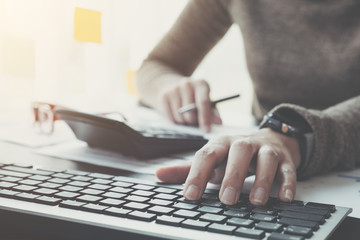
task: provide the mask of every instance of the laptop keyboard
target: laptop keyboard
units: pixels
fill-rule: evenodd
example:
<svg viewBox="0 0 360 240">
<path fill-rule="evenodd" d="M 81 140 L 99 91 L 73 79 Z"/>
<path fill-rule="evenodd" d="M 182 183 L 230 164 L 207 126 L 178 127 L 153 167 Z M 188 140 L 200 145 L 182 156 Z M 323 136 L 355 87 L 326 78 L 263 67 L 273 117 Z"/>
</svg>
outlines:
<svg viewBox="0 0 360 240">
<path fill-rule="evenodd" d="M 218 198 L 218 192 L 214 190 L 207 190 L 199 201 L 189 201 L 183 198 L 181 187 L 153 184 L 135 183 L 123 177 L 91 172 L 72 170 L 59 171 L 44 169 L 36 169 L 31 166 L 12 164 L 0 164 L 0 197 L 14 199 L 57 207 L 77 210 L 148 222 L 153 222 L 159 225 L 166 225 L 195 230 L 205 231 L 254 239 L 289 239 L 293 240 L 311 238 L 318 230 L 323 227 L 337 210 L 336 205 L 297 201 L 286 203 L 274 198 L 270 198 L 267 206 L 255 206 L 250 203 L 247 195 L 243 194 L 236 205 L 228 206 L 221 203 Z"/>
</svg>

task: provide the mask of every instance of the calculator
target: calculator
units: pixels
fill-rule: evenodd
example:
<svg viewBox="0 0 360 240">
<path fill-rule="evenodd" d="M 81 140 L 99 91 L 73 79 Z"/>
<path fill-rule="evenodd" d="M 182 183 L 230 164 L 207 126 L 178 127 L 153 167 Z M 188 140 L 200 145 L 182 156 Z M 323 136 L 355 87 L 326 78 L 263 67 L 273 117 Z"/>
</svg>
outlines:
<svg viewBox="0 0 360 240">
<path fill-rule="evenodd" d="M 65 108 L 55 108 L 55 114 L 67 123 L 74 133 L 77 139 L 87 142 L 89 147 L 98 148 L 118 152 L 125 155 L 134 156 L 138 158 L 155 158 L 178 153 L 198 150 L 209 141 L 201 135 L 191 134 L 173 130 L 157 127 L 133 125 L 124 120 L 113 119 L 102 115 L 91 114 Z"/>
</svg>

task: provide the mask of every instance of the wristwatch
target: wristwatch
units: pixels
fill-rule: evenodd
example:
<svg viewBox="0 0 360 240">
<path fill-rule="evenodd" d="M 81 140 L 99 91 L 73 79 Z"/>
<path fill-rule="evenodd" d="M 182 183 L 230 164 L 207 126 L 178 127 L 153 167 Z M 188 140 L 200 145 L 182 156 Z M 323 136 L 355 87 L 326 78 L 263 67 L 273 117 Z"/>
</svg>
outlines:
<svg viewBox="0 0 360 240">
<path fill-rule="evenodd" d="M 268 113 L 270 114 L 265 115 L 260 125 L 260 129 L 265 128 L 269 128 L 279 133 L 283 134 L 287 136 L 296 138 L 298 141 L 301 158 L 301 163 L 297 170 L 299 176 L 301 176 L 300 174 L 303 170 L 308 164 L 310 160 L 314 146 L 314 135 L 312 130 L 308 123 L 304 120 L 298 116 L 292 114 L 288 114 L 291 112 L 287 112 L 287 117 L 285 120 L 283 113 L 280 117 L 280 114 Z"/>
<path fill-rule="evenodd" d="M 265 128 L 269 128 L 279 133 L 283 134 L 287 136 L 296 137 L 298 137 L 304 133 L 301 129 L 294 126 L 290 124 L 280 120 L 280 119 L 275 117 L 272 113 L 268 113 L 270 114 L 265 115 L 261 123 L 260 124 L 260 129 Z"/>
</svg>

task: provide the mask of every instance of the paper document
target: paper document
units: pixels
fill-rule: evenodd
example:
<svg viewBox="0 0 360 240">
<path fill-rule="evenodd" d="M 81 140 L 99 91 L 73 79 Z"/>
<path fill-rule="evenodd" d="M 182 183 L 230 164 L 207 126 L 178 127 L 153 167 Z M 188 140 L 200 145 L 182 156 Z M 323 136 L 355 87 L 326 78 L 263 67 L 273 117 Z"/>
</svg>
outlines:
<svg viewBox="0 0 360 240">
<path fill-rule="evenodd" d="M 190 156 L 194 154 L 184 154 L 182 158 L 180 155 L 172 157 L 167 157 L 152 159 L 136 159 L 135 157 L 125 156 L 119 153 L 111 152 L 99 149 L 92 148 L 88 147 L 86 143 L 77 140 L 73 140 L 73 141 L 46 147 L 34 150 L 36 153 L 50 156 L 65 159 L 78 161 L 100 166 L 102 166 L 126 170 L 141 173 L 154 174 L 157 169 L 162 166 L 172 165 L 179 164 L 184 164 Z"/>
<path fill-rule="evenodd" d="M 63 142 L 68 141 L 75 138 L 73 133 L 66 124 L 65 122 L 61 121 L 55 121 L 55 127 L 56 131 L 50 135 L 41 133 L 37 130 L 30 124 L 8 124 L 0 125 L 0 140 L 9 142 L 25 146 L 34 148 L 52 145 Z"/>
</svg>

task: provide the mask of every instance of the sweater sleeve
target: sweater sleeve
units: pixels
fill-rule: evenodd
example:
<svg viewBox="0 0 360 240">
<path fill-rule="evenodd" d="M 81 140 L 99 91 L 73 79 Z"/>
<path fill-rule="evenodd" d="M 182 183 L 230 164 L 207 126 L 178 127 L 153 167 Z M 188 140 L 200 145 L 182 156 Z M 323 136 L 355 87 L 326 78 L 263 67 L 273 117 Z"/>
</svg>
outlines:
<svg viewBox="0 0 360 240">
<path fill-rule="evenodd" d="M 151 102 L 150 98 L 154 98 L 160 88 L 169 83 L 177 80 L 182 76 L 190 76 L 205 56 L 210 50 L 224 35 L 232 23 L 226 7 L 227 1 L 207 0 L 191 0 L 184 9 L 175 23 L 169 31 L 155 47 L 141 66 L 137 74 L 136 83 L 142 99 L 147 103 Z"/>
<path fill-rule="evenodd" d="M 291 104 L 281 104 L 275 107 L 271 112 L 282 111 L 292 111 L 298 114 L 305 119 L 312 129 L 314 134 L 314 144 L 310 159 L 298 174 L 298 178 L 302 179 L 332 170 L 343 170 L 352 169 L 360 165 L 360 95 L 352 98 L 324 110 L 314 110 Z"/>
</svg>

